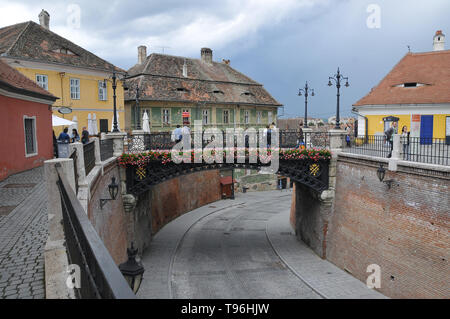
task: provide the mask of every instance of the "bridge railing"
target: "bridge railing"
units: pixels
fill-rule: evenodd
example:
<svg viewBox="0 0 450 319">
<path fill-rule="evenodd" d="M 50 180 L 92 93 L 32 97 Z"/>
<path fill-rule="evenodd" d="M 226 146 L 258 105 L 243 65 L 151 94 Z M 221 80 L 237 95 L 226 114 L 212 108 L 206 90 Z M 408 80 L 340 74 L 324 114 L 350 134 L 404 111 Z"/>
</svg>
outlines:
<svg viewBox="0 0 450 319">
<path fill-rule="evenodd" d="M 450 165 L 450 143 L 447 139 L 439 138 L 411 137 L 404 137 L 400 136 L 400 142 L 396 151 L 400 156 L 401 160 L 440 165 Z M 384 135 L 364 135 L 366 136 L 349 137 L 344 145 L 343 151 L 349 153 L 359 154 L 386 158 L 394 153 L 394 142 L 388 141 Z"/>
<path fill-rule="evenodd" d="M 343 152 L 358 154 L 373 156 L 378 157 L 387 157 L 391 152 L 392 147 L 390 143 L 386 139 L 384 135 L 374 135 L 358 136 L 356 137 L 348 135 L 348 138 L 344 144 Z"/>
<path fill-rule="evenodd" d="M 83 151 L 85 170 L 85 174 L 88 175 L 91 170 L 95 167 L 95 142 L 93 141 L 83 145 Z"/>
<path fill-rule="evenodd" d="M 441 138 L 410 137 L 401 137 L 400 139 L 402 159 L 407 161 L 411 161 L 431 164 L 446 165 L 450 165 L 450 143 L 447 139 Z"/>
<path fill-rule="evenodd" d="M 330 144 L 330 135 L 327 131 L 313 132 L 304 132 L 297 130 L 279 130 L 279 148 L 297 148 L 302 146 L 306 148 L 329 148 Z M 176 143 L 172 138 L 172 132 L 158 132 L 142 135 L 144 136 L 131 136 L 127 137 L 127 151 L 131 152 L 134 150 L 170 150 Z M 256 135 L 246 135 L 244 140 L 245 148 L 255 144 L 259 146 L 260 140 L 260 131 L 256 131 Z M 191 132 L 191 146 L 194 147 L 196 138 L 200 138 L 202 147 L 206 147 L 212 140 L 205 138 L 205 132 L 200 133 L 201 135 L 196 135 L 197 133 Z M 263 140 L 267 139 L 269 146 L 271 143 L 271 135 L 269 135 L 265 132 L 263 132 L 264 135 L 262 139 Z M 225 147 L 226 143 L 226 132 L 222 131 L 223 136 L 222 139 Z M 236 136 L 234 140 L 235 146 L 237 143 Z"/>
<path fill-rule="evenodd" d="M 70 265 L 78 265 L 80 272 L 80 288 L 74 288 L 76 297 L 82 299 L 132 299 L 136 298 L 126 281 L 90 222 L 64 174 L 57 167 L 58 177 L 58 187 L 60 192 L 63 220 L 63 224 L 68 255 Z M 72 275 L 76 278 L 76 273 Z"/>
</svg>

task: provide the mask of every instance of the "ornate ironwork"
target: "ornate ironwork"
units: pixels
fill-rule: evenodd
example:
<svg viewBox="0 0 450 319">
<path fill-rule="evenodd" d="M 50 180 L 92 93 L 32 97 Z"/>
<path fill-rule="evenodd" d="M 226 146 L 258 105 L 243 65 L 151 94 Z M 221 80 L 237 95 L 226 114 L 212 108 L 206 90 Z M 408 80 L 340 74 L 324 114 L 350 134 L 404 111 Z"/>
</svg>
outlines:
<svg viewBox="0 0 450 319">
<path fill-rule="evenodd" d="M 215 163 L 209 164 L 204 162 L 200 163 L 185 163 L 175 164 L 174 162 L 163 164 L 159 161 L 151 161 L 144 167 L 127 166 L 127 191 L 135 195 L 139 195 L 149 190 L 152 186 L 163 182 L 175 177 L 203 170 L 219 169 L 226 168 L 230 169 L 234 168 L 239 169 L 258 169 L 265 166 L 269 166 L 269 164 L 255 163 L 249 163 L 248 158 L 246 163 Z M 301 183 L 320 193 L 324 190 L 328 189 L 328 174 L 329 160 L 320 160 L 316 162 L 309 160 L 280 160 L 279 167 L 277 174 L 289 177 L 293 180 Z"/>
<path fill-rule="evenodd" d="M 95 166 L 95 142 L 93 141 L 91 142 L 83 145 L 84 160 L 86 177 L 89 173 Z"/>
<path fill-rule="evenodd" d="M 127 139 L 128 148 L 128 152 L 131 153 L 138 153 L 142 152 L 146 150 L 145 140 L 143 135 L 135 135 L 130 138 Z"/>
<path fill-rule="evenodd" d="M 109 158 L 113 157 L 113 139 L 102 139 L 104 140 L 100 140 L 100 149 L 101 161 L 104 161 L 108 159 Z"/>
</svg>

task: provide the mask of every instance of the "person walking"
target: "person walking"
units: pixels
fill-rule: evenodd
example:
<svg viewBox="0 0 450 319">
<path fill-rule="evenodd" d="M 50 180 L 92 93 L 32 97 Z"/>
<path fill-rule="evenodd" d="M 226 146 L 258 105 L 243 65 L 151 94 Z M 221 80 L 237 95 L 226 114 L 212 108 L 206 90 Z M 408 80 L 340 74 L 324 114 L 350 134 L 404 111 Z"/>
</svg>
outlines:
<svg viewBox="0 0 450 319">
<path fill-rule="evenodd" d="M 395 134 L 396 130 L 395 130 L 397 123 L 398 122 L 393 122 L 389 129 L 385 131 L 385 136 L 387 143 L 388 141 L 389 148 L 390 150 L 388 155 L 387 158 L 389 158 L 392 156 L 393 146 L 393 135 Z"/>
<path fill-rule="evenodd" d="M 82 134 L 81 141 L 83 144 L 87 144 L 89 141 L 89 133 L 86 129 L 86 127 L 83 127 L 82 130 Z"/>
<path fill-rule="evenodd" d="M 408 161 L 409 159 L 409 146 L 410 140 L 409 142 L 410 132 L 409 133 L 408 130 L 406 125 L 405 125 L 402 127 L 401 142 L 403 146 L 403 158 Z"/>
<path fill-rule="evenodd" d="M 76 129 L 74 127 L 72 130 L 72 134 L 71 139 L 72 143 L 78 142 L 80 141 L 80 137 Z"/>
</svg>

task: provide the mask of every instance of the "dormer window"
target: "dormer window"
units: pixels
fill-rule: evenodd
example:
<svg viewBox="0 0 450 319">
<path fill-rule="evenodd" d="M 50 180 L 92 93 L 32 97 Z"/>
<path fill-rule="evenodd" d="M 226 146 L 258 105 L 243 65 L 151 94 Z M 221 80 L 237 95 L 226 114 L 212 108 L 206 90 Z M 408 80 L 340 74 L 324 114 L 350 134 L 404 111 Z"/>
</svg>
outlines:
<svg viewBox="0 0 450 319">
<path fill-rule="evenodd" d="M 53 52 L 64 54 L 71 55 L 77 55 L 68 49 L 66 48 L 60 48 L 58 49 L 53 50 Z"/>
<path fill-rule="evenodd" d="M 182 92 L 186 93 L 190 91 L 182 87 L 180 87 L 175 90 L 178 92 Z"/>
<path fill-rule="evenodd" d="M 220 90 L 214 90 L 213 93 L 216 94 L 224 94 L 224 92 Z"/>
<path fill-rule="evenodd" d="M 249 96 L 254 96 L 254 94 L 250 92 L 246 91 L 247 92 L 243 92 L 242 95 Z"/>
<path fill-rule="evenodd" d="M 426 86 L 427 84 L 415 82 L 407 82 L 400 84 L 394 86 L 397 87 L 412 88 L 417 87 Z"/>
</svg>

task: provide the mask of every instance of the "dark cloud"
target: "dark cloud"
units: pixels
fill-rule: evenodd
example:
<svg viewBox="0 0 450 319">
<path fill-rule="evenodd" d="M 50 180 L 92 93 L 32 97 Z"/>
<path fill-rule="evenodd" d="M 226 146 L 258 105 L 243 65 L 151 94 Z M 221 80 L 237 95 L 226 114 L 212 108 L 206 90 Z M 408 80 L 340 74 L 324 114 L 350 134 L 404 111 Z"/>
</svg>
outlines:
<svg viewBox="0 0 450 319">
<path fill-rule="evenodd" d="M 219 61 L 223 58 L 230 59 L 232 66 L 263 84 L 276 99 L 285 105 L 285 114 L 300 115 L 304 113 L 304 99 L 297 96 L 298 88 L 308 81 L 318 94 L 310 100 L 308 113 L 312 116 L 328 117 L 334 114 L 336 105 L 336 88 L 327 87 L 328 78 L 336 72 L 338 66 L 349 79 L 351 86 L 343 89 L 341 103 L 344 114 L 348 114 L 352 104 L 367 93 L 407 52 L 407 45 L 411 45 L 412 51 L 431 51 L 433 33 L 439 29 L 450 35 L 450 0 L 337 0 L 233 1 L 176 0 L 154 1 L 39 1 L 0 1 L 0 26 L 30 19 L 37 21 L 37 15 L 42 7 L 50 12 L 52 29 L 118 66 L 127 69 L 136 63 L 138 45 L 143 44 L 149 46 L 149 53 L 153 51 L 161 52 L 164 45 L 166 53 L 183 56 L 198 57 L 201 46 L 210 46 L 214 51 L 214 58 Z M 365 23 L 369 15 L 366 11 L 369 4 L 377 4 L 381 9 L 381 29 L 369 29 Z M 68 7 L 72 3 L 78 4 L 81 10 L 81 28 L 77 30 L 67 29 Z M 5 10 L 16 10 L 6 14 Z"/>
</svg>

